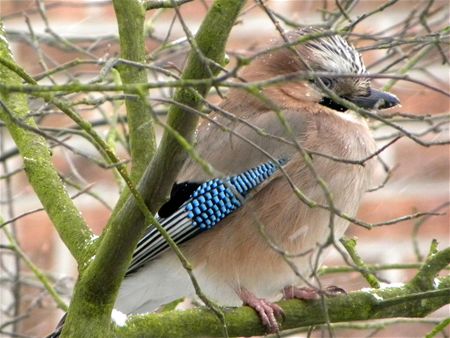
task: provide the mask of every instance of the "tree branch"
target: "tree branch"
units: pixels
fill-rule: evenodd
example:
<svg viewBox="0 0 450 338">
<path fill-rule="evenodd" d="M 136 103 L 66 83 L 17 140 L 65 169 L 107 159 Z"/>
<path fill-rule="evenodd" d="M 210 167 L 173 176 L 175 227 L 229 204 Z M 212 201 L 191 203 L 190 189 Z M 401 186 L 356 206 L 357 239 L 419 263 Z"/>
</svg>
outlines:
<svg viewBox="0 0 450 338">
<path fill-rule="evenodd" d="M 356 250 L 356 239 L 341 238 L 340 242 L 341 242 L 362 275 L 364 277 L 371 287 L 376 289 L 380 288 L 380 284 L 376 276 L 371 272 L 366 264 L 360 256 Z"/>
<path fill-rule="evenodd" d="M 436 273 L 447 266 L 450 262 L 450 247 L 430 256 L 428 260 L 410 282 L 404 285 L 395 287 L 385 286 L 378 289 L 366 289 L 341 296 L 306 302 L 297 300 L 281 301 L 277 303 L 284 311 L 285 317 L 281 322 L 282 330 L 312 326 L 326 323 L 326 318 L 322 302 L 324 301 L 328 313 L 328 317 L 332 323 L 398 317 L 423 317 L 443 306 L 450 303 L 450 276 L 435 278 Z M 171 311 L 163 313 L 134 316 L 129 316 L 125 326 L 116 328 L 117 335 L 121 337 L 159 337 L 163 336 L 178 337 L 199 337 L 203 336 L 220 337 L 222 333 L 220 323 L 215 316 L 204 308 L 184 311 Z M 246 306 L 225 311 L 225 317 L 230 336 L 253 336 L 265 334 L 265 329 L 255 311 Z M 417 280 L 427 281 L 428 288 L 424 288 L 418 293 L 416 287 Z"/>
<path fill-rule="evenodd" d="M 402 303 L 380 309 L 377 306 L 384 301 L 413 294 L 408 287 L 392 287 L 353 292 L 347 295 L 325 299 L 326 305 L 331 323 L 351 321 L 401 317 L 421 317 L 436 310 L 446 304 L 450 303 L 450 276 L 440 279 L 440 297 L 426 297 L 427 301 L 422 305 L 416 294 L 412 299 L 405 299 Z M 116 328 L 117 336 L 124 337 L 160 337 L 164 336 L 177 337 L 199 337 L 204 336 L 221 337 L 222 333 L 220 323 L 212 313 L 203 308 L 184 311 L 170 311 L 165 313 L 134 316 L 129 317 L 125 326 Z M 290 300 L 276 303 L 284 309 L 285 319 L 281 321 L 282 330 L 318 325 L 326 322 L 321 300 L 304 302 L 297 300 Z M 265 329 L 253 309 L 246 307 L 241 307 L 224 312 L 230 336 L 256 336 L 266 334 Z"/>
<path fill-rule="evenodd" d="M 59 234 L 75 259 L 80 265 L 85 259 L 92 242 L 93 235 L 65 189 L 63 184 L 52 163 L 51 152 L 44 138 L 26 129 L 15 123 L 14 119 L 23 119 L 23 123 L 33 129 L 38 128 L 32 118 L 26 118 L 29 111 L 26 94 L 20 93 L 12 93 L 0 92 L 0 100 L 3 104 L 0 108 L 0 118 L 6 125 L 23 158 L 25 170 L 30 183 Z M 20 77 L 0 62 L 0 82 L 9 85 L 17 85 L 22 83 Z M 5 60 L 11 64 L 15 65 L 9 46 L 5 37 L 5 32 L 0 21 L 0 59 Z"/>
<path fill-rule="evenodd" d="M 88 335 L 94 337 L 107 335 L 110 322 L 110 316 L 115 298 L 137 242 L 147 225 L 143 216 L 142 204 L 135 194 L 115 208 L 94 259 L 76 285 L 69 312 L 63 331 L 63 336 L 79 336 Z M 191 51 L 182 79 L 200 79 L 212 76 L 208 70 L 209 64 L 205 64 L 207 58 L 219 63 L 223 61 L 224 50 L 228 35 L 245 0 L 217 0 L 210 9 L 195 38 L 197 49 Z M 151 211 L 155 212 L 170 190 L 177 174 L 187 155 L 172 133 L 166 130 L 157 153 L 139 185 L 139 191 L 146 199 Z M 199 117 L 173 105 L 169 112 L 168 125 L 185 139 L 192 140 Z M 176 100 L 197 108 L 201 102 L 191 88 L 180 88 L 175 95 Z M 205 95 L 211 87 L 205 84 L 194 87 L 201 95 Z M 153 219 L 147 212 L 147 219 Z"/>
<path fill-rule="evenodd" d="M 3 231 L 10 245 L 9 249 L 15 251 L 33 273 L 37 279 L 41 282 L 42 285 L 53 299 L 59 308 L 65 311 L 69 308 L 68 307 L 63 300 L 54 287 L 48 279 L 46 275 L 35 265 L 22 249 L 15 239 L 13 234 L 4 227 Z M 0 222 L 4 222 L 2 216 L 0 216 Z"/>
<path fill-rule="evenodd" d="M 229 33 L 240 10 L 244 6 L 245 0 L 216 0 L 210 9 L 195 38 L 195 42 L 198 50 L 193 49 L 189 55 L 187 65 L 183 73 L 182 80 L 198 80 L 211 78 L 211 72 L 216 75 L 219 70 L 215 67 L 210 68 L 210 64 L 205 64 L 207 58 L 222 65 L 224 54 L 225 46 Z M 153 211 L 157 210 L 169 193 L 173 183 L 187 156 L 183 148 L 167 129 L 162 138 L 160 146 L 150 167 L 146 171 L 141 182 L 143 194 Z M 167 124 L 187 140 L 191 142 L 199 119 L 198 115 L 184 110 L 176 105 L 172 105 L 168 114 Z M 198 110 L 201 105 L 201 101 L 198 96 L 193 93 L 192 89 L 196 90 L 201 96 L 205 96 L 211 87 L 212 83 L 195 85 L 190 88 L 179 88 L 176 92 L 174 97 L 175 101 Z"/>
<path fill-rule="evenodd" d="M 176 6 L 182 6 L 180 5 L 193 1 L 191 0 L 148 0 L 143 3 L 145 10 L 159 9 L 162 8 L 172 8 Z"/>
<path fill-rule="evenodd" d="M 154 154 L 156 147 L 156 141 L 154 131 L 154 124 L 151 115 L 147 113 L 146 104 L 141 98 L 135 99 L 126 98 L 125 101 L 127 111 L 132 164 L 131 171 L 131 178 L 133 183 L 137 183 L 145 169 L 150 162 Z M 114 0 L 113 3 L 118 23 L 120 47 L 120 52 L 123 59 L 141 63 L 145 63 L 145 49 L 144 26 L 145 12 L 141 3 L 137 0 Z M 124 84 L 130 84 L 147 83 L 146 69 L 135 67 L 122 63 L 117 67 Z M 125 94 L 130 94 L 130 91 L 124 91 Z"/>
</svg>

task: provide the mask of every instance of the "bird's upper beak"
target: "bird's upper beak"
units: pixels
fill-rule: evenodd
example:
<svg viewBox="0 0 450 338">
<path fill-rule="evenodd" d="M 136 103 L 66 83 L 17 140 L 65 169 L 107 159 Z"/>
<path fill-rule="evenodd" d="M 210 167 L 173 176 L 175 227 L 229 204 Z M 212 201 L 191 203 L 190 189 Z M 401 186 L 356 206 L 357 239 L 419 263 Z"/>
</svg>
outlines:
<svg viewBox="0 0 450 338">
<path fill-rule="evenodd" d="M 371 88 L 369 96 L 359 96 L 347 98 L 350 101 L 354 103 L 362 108 L 369 109 L 385 109 L 390 108 L 399 104 L 400 100 L 394 95 L 389 93 L 377 90 Z"/>
</svg>

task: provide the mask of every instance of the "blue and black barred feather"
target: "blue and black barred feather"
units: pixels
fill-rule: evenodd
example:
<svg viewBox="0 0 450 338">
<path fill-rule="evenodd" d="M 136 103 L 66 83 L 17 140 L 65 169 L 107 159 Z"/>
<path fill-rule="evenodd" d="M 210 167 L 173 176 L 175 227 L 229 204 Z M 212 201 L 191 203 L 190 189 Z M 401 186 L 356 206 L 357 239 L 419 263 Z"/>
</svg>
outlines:
<svg viewBox="0 0 450 338">
<path fill-rule="evenodd" d="M 277 171 L 280 165 L 284 165 L 287 161 L 283 159 L 277 163 L 267 162 L 240 174 L 223 178 L 217 178 L 201 183 L 193 183 L 185 182 L 174 186 L 169 202 L 164 205 L 159 212 L 158 219 L 161 224 L 177 244 L 181 244 L 202 232 L 212 228 L 219 222 L 242 206 L 249 194 L 266 181 Z M 137 244 L 127 275 L 137 270 L 147 262 L 155 258 L 170 247 L 155 228 L 150 228 L 143 238 Z"/>
</svg>

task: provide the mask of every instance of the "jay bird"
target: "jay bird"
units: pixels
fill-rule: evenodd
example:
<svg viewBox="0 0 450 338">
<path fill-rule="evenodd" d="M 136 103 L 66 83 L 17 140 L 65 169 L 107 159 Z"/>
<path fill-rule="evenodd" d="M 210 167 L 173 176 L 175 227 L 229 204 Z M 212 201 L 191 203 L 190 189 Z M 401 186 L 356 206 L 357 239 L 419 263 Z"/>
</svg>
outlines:
<svg viewBox="0 0 450 338">
<path fill-rule="evenodd" d="M 170 199 L 158 212 L 159 221 L 179 245 L 191 264 L 202 291 L 211 299 L 224 306 L 237 306 L 243 303 L 255 309 L 270 332 L 278 330 L 277 316 L 283 313 L 273 302 L 283 291 L 286 298 L 312 298 L 311 289 L 300 288 L 311 276 L 322 260 L 332 228 L 334 239 L 340 239 L 350 222 L 336 216 L 330 225 L 330 210 L 306 205 L 294 191 L 293 186 L 317 204 L 328 205 L 326 190 L 330 194 L 335 208 L 350 216 L 355 216 L 361 198 L 370 185 L 374 166 L 373 160 L 367 161 L 364 166 L 344 163 L 335 159 L 350 160 L 364 159 L 376 151 L 376 146 L 365 120 L 325 94 L 322 86 L 365 109 L 385 109 L 400 103 L 394 95 L 372 89 L 361 55 L 340 35 L 327 35 L 287 47 L 284 40 L 273 43 L 271 49 L 255 58 L 240 74 L 240 78 L 248 82 L 259 81 L 301 72 L 319 72 L 323 74 L 352 74 L 356 76 L 323 76 L 308 80 L 296 79 L 267 87 L 260 92 L 267 100 L 262 100 L 241 88 L 233 88 L 218 108 L 199 126 L 196 136 L 196 151 L 224 176 L 211 179 L 194 160 L 190 159 L 185 163 L 172 190 Z M 187 272 L 156 229 L 150 227 L 138 244 L 114 306 L 122 313 L 131 314 L 150 312 L 162 305 L 185 296 L 196 296 Z M 304 28 L 286 33 L 287 40 L 293 43 L 306 35 L 322 32 L 314 28 Z M 279 251 L 274 249 L 271 243 L 290 255 L 294 268 L 286 263 Z M 309 166 L 299 147 L 311 153 Z M 327 184 L 325 191 L 318 182 L 318 177 Z M 259 229 L 262 224 L 264 228 L 264 237 Z"/>
<path fill-rule="evenodd" d="M 321 153 L 345 160 L 363 159 L 376 152 L 376 146 L 365 120 L 325 95 L 321 88 L 324 84 L 337 95 L 367 109 L 392 107 L 400 102 L 394 95 L 372 89 L 360 54 L 340 35 L 325 36 L 295 45 L 293 50 L 280 42 L 273 44 L 279 47 L 260 55 L 243 70 L 241 78 L 249 82 L 267 80 L 271 78 L 308 70 L 325 73 L 357 75 L 353 77 L 321 77 L 321 86 L 317 80 L 299 80 L 284 82 L 265 88 L 261 93 L 267 100 L 262 101 L 247 91 L 237 88 L 232 89 L 217 111 L 213 113 L 198 127 L 196 149 L 199 155 L 225 176 L 211 179 L 194 160 L 187 160 L 172 190 L 171 197 L 158 213 L 159 220 L 179 245 L 193 267 L 193 271 L 204 293 L 219 304 L 233 306 L 243 303 L 254 308 L 270 331 L 278 328 L 275 316 L 281 313 L 280 308 L 270 302 L 284 289 L 287 297 L 308 297 L 308 290 L 290 287 L 305 284 L 322 259 L 324 245 L 330 237 L 330 211 L 323 208 L 311 208 L 301 201 L 292 188 L 292 183 L 304 194 L 316 203 L 327 206 L 327 195 L 318 183 L 317 176 L 325 182 L 333 200 L 334 207 L 351 216 L 356 214 L 361 197 L 369 187 L 374 166 L 371 160 L 363 165 L 351 165 L 318 155 L 312 155 L 312 171 L 295 142 L 308 151 Z M 130 314 L 154 311 L 161 305 L 181 297 L 196 295 L 190 280 L 178 259 L 155 229 L 149 229 L 137 246 L 126 277 L 121 286 L 115 306 L 121 312 Z M 349 222 L 336 216 L 332 227 L 335 240 L 343 236 Z M 294 42 L 308 34 L 321 32 L 313 28 L 303 28 L 285 34 L 289 42 Z M 288 254 L 302 254 L 292 258 L 295 268 L 290 267 L 269 243 L 267 238 Z M 264 226 L 266 237 L 259 232 L 258 223 Z M 274 111 L 273 106 L 277 107 L 285 122 Z M 285 178 L 280 165 L 291 181 Z"/>
</svg>

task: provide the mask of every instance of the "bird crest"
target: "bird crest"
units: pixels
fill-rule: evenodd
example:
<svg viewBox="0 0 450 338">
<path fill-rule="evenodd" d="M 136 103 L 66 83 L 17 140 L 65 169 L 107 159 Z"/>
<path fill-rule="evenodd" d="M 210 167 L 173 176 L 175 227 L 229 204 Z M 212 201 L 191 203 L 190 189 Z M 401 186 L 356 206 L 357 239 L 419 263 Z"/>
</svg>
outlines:
<svg viewBox="0 0 450 338">
<path fill-rule="evenodd" d="M 360 54 L 350 43 L 348 43 L 341 35 L 328 35 L 320 36 L 299 44 L 296 48 L 306 65 L 306 67 L 318 72 L 325 72 L 337 74 L 350 74 L 361 75 L 368 74 Z M 370 84 L 369 79 L 365 77 L 341 78 L 332 78 L 320 77 L 326 86 L 335 91 L 338 95 L 353 94 L 366 94 Z M 288 39 L 292 42 L 300 40 L 306 36 L 318 34 L 327 32 L 318 28 L 308 27 L 291 32 Z"/>
</svg>

